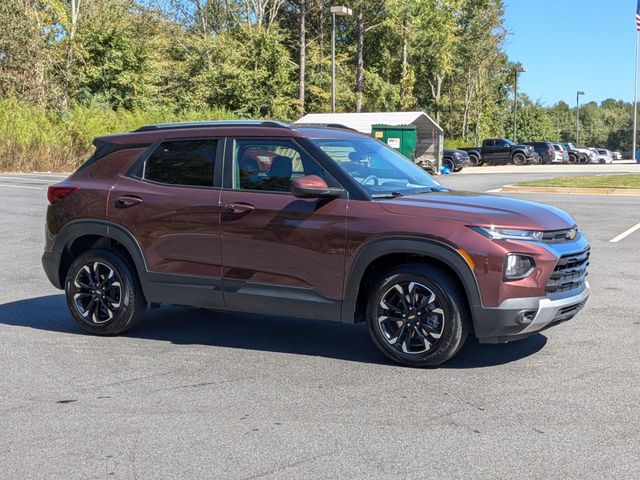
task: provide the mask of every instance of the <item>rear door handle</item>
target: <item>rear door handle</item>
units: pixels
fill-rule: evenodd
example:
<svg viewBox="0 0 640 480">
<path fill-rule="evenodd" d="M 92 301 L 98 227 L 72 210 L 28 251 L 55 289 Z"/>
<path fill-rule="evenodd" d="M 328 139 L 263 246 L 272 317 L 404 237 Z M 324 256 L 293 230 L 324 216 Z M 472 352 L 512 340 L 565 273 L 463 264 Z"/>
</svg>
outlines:
<svg viewBox="0 0 640 480">
<path fill-rule="evenodd" d="M 225 210 L 226 210 L 235 214 L 240 214 L 256 210 L 256 206 L 246 203 L 230 203 L 225 205 Z"/>
<path fill-rule="evenodd" d="M 139 204 L 143 202 L 142 198 L 135 196 L 124 195 L 119 197 L 115 201 L 115 206 L 118 208 L 128 208 Z"/>
</svg>

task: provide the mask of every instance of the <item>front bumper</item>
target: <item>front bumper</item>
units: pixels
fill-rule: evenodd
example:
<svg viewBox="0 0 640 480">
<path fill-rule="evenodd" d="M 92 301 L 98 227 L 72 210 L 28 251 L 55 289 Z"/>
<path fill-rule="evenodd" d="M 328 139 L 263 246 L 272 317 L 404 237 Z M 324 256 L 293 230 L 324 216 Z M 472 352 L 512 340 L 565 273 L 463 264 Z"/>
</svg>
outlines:
<svg viewBox="0 0 640 480">
<path fill-rule="evenodd" d="M 476 335 L 481 343 L 504 343 L 524 338 L 549 327 L 572 318 L 583 308 L 590 294 L 589 282 L 585 282 L 583 288 L 577 292 L 567 292 L 567 296 L 558 298 L 540 297 L 507 299 L 499 306 L 495 308 L 477 307 L 475 313 Z"/>
</svg>

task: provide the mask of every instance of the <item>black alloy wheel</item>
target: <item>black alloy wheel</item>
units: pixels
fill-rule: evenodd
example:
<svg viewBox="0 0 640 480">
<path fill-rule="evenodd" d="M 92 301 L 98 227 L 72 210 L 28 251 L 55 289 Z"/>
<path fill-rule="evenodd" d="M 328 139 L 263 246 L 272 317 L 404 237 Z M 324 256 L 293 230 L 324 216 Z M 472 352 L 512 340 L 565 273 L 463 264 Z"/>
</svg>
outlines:
<svg viewBox="0 0 640 480">
<path fill-rule="evenodd" d="M 387 357 L 401 364 L 414 367 L 436 366 L 446 361 L 456 354 L 466 340 L 470 318 L 465 294 L 457 281 L 452 275 L 438 267 L 419 264 L 406 264 L 387 272 L 372 291 L 369 298 L 367 308 L 367 318 L 370 334 L 375 344 Z"/>
<path fill-rule="evenodd" d="M 65 282 L 65 294 L 68 307 L 79 326 L 87 332 L 98 335 L 116 335 L 129 329 L 137 323 L 146 309 L 146 302 L 134 268 L 127 260 L 117 252 L 105 249 L 94 249 L 80 254 L 71 264 Z"/>
</svg>

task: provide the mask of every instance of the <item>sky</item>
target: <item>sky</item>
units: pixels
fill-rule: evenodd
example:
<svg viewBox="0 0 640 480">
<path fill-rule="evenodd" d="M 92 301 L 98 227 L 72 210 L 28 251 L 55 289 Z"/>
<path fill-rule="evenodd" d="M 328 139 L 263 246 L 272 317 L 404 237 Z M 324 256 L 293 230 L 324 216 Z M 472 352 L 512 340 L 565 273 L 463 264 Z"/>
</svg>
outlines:
<svg viewBox="0 0 640 480">
<path fill-rule="evenodd" d="M 505 0 L 507 29 L 511 32 L 505 43 L 505 49 L 512 61 L 521 63 L 528 71 L 520 74 L 518 88 L 533 100 L 538 100 L 549 106 L 562 99 L 572 106 L 576 104 L 576 90 L 584 90 L 586 95 L 581 98 L 581 104 L 591 101 L 600 102 L 605 99 L 610 98 L 632 101 L 634 89 L 635 36 L 635 12 L 638 0 Z"/>
</svg>

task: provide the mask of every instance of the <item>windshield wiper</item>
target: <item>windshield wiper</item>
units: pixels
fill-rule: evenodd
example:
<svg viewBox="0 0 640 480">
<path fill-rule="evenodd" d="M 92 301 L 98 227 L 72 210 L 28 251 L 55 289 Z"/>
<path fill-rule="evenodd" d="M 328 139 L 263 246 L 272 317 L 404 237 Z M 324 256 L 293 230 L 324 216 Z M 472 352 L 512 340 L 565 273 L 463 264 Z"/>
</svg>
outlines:
<svg viewBox="0 0 640 480">
<path fill-rule="evenodd" d="M 403 193 L 395 191 L 391 192 L 389 192 L 381 193 L 371 194 L 371 198 L 375 199 L 380 198 L 394 198 L 399 197 L 404 195 Z"/>
<path fill-rule="evenodd" d="M 427 190 L 414 193 L 416 194 L 420 194 L 436 192 L 446 192 L 450 191 L 450 190 L 444 187 L 431 187 Z"/>
</svg>

